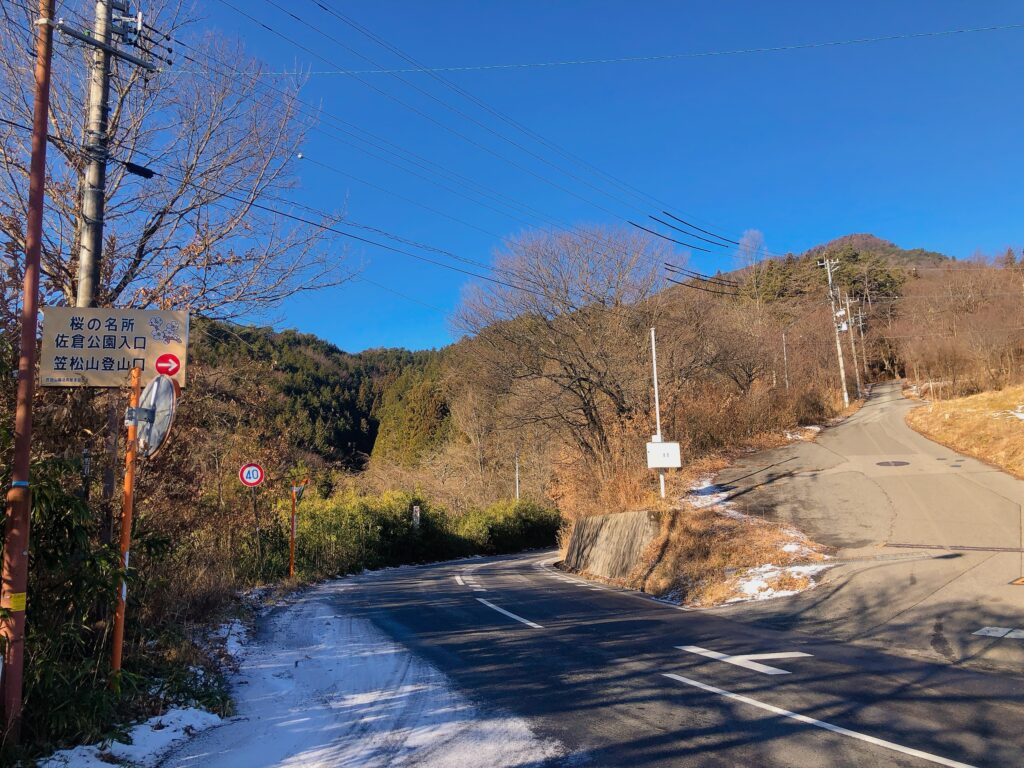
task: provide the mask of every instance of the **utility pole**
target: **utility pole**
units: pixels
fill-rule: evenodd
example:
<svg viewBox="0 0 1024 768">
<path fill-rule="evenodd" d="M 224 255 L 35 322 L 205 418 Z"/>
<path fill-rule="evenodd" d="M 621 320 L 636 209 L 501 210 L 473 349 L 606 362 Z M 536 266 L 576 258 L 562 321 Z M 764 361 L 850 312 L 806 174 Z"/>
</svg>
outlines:
<svg viewBox="0 0 1024 768">
<path fill-rule="evenodd" d="M 7 497 L 0 605 L 8 613 L 0 622 L 0 635 L 6 643 L 2 676 L 4 720 L 9 743 L 16 744 L 19 740 L 22 709 L 23 678 L 31 493 L 29 476 L 32 435 L 32 403 L 34 394 L 41 244 L 42 235 L 53 33 L 52 22 L 55 0 L 39 0 L 39 17 L 36 21 L 36 51 L 34 108 L 29 190 L 16 408 L 12 481 Z"/>
<path fill-rule="evenodd" d="M 103 44 L 94 48 L 90 73 L 87 106 L 87 117 L 84 135 L 84 152 L 87 159 L 81 203 L 78 282 L 76 300 L 76 307 L 95 307 L 103 237 L 108 135 L 108 107 L 111 55 L 111 35 L 112 7 L 111 0 L 97 0 L 95 7 L 95 19 L 92 34 L 93 40 Z"/>
<path fill-rule="evenodd" d="M 860 339 L 860 348 L 863 361 L 863 368 L 865 377 L 869 376 L 869 370 L 864 333 L 864 328 L 865 322 L 863 313 L 859 308 L 858 310 L 857 322 Z"/>
<path fill-rule="evenodd" d="M 786 392 L 788 393 L 790 389 L 787 344 L 787 333 L 785 329 L 782 332 L 783 353 L 784 367 L 784 383 Z"/>
<path fill-rule="evenodd" d="M 837 320 L 836 297 L 833 285 L 833 268 L 838 264 L 837 260 L 826 258 L 822 261 L 818 262 L 818 266 L 825 267 L 828 279 L 828 293 L 831 310 L 831 320 L 834 330 L 839 370 L 844 407 L 848 407 L 850 403 L 845 370 L 843 353 Z"/>
<path fill-rule="evenodd" d="M 851 348 L 852 359 L 855 376 L 858 398 L 859 399 L 863 397 L 863 391 L 861 382 L 860 369 L 854 337 L 853 318 L 851 312 L 851 305 L 848 292 L 845 296 L 845 303 L 847 323 L 847 331 Z"/>
<path fill-rule="evenodd" d="M 653 439 L 654 442 L 662 442 L 662 437 L 660 415 L 660 406 L 656 351 L 656 343 L 655 330 L 652 326 L 650 332 L 652 355 L 652 374 L 654 390 L 656 425 L 656 434 Z M 660 496 L 663 500 L 666 496 L 665 481 L 665 475 L 664 471 L 659 471 Z"/>
<path fill-rule="evenodd" d="M 518 502 L 520 499 L 520 472 L 519 449 L 517 448 L 515 452 L 515 498 Z"/>
</svg>

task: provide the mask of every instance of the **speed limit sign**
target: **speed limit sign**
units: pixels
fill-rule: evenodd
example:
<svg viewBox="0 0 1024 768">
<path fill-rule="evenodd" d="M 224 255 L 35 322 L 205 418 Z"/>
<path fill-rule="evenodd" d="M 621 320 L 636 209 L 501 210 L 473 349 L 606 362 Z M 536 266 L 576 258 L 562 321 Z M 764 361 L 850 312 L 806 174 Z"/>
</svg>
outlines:
<svg viewBox="0 0 1024 768">
<path fill-rule="evenodd" d="M 265 476 L 263 468 L 258 464 L 254 463 L 250 463 L 241 467 L 239 474 L 239 478 L 243 485 L 253 488 L 260 485 L 264 482 Z"/>
</svg>

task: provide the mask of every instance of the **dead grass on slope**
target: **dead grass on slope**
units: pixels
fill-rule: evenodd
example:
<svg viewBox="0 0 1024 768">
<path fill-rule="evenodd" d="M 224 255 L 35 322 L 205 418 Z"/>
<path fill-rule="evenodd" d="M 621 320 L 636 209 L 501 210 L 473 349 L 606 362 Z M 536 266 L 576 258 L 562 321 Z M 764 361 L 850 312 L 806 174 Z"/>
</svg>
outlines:
<svg viewBox="0 0 1024 768">
<path fill-rule="evenodd" d="M 743 596 L 739 588 L 752 569 L 769 564 L 779 567 L 779 573 L 768 576 L 768 586 L 775 591 L 798 591 L 809 586 L 810 580 L 806 575 L 783 570 L 789 566 L 821 563 L 827 558 L 828 548 L 811 541 L 796 530 L 783 525 L 741 515 L 726 514 L 709 507 L 674 510 L 663 514 L 662 530 L 645 552 L 640 566 L 632 576 L 633 585 L 648 593 L 687 605 L 704 607 L 721 604 Z"/>
<path fill-rule="evenodd" d="M 967 454 L 1005 470 L 1020 478 L 1024 477 L 1024 386 L 1014 386 L 995 392 L 988 392 L 967 397 L 932 403 L 909 412 L 906 418 L 908 425 L 922 434 L 961 453 Z"/>
</svg>

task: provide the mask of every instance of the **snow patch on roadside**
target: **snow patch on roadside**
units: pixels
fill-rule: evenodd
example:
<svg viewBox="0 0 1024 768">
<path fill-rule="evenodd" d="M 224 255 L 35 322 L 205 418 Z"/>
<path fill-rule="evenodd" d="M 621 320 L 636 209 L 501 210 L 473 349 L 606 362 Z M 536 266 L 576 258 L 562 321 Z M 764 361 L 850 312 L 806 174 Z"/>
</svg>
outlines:
<svg viewBox="0 0 1024 768">
<path fill-rule="evenodd" d="M 767 563 L 746 570 L 735 577 L 734 590 L 735 596 L 725 602 L 732 603 L 753 600 L 761 600 L 794 595 L 816 586 L 815 577 L 833 565 L 828 563 L 816 564 L 778 565 Z M 711 509 L 719 514 L 737 520 L 760 521 L 739 511 L 729 498 L 731 490 L 715 483 L 712 475 L 699 480 L 690 490 L 686 498 L 690 505 L 699 509 Z M 780 552 L 790 557 L 782 560 L 817 558 L 828 561 L 831 556 L 819 552 L 810 546 L 810 542 L 801 531 L 788 527 L 781 527 L 780 531 L 789 539 L 780 548 Z"/>
<path fill-rule="evenodd" d="M 57 752 L 37 764 L 38 768 L 107 768 L 117 764 L 147 768 L 154 766 L 167 751 L 191 736 L 221 723 L 221 718 L 214 714 L 193 708 L 170 710 L 133 727 L 128 732 L 130 743 L 114 741 L 107 745 L 82 746 Z"/>
<path fill-rule="evenodd" d="M 811 565 L 779 566 L 765 564 L 745 571 L 737 580 L 735 588 L 739 594 L 726 602 L 733 603 L 750 600 L 763 600 L 794 595 L 814 585 L 813 576 L 831 567 L 827 564 Z M 784 579 L 787 584 L 799 584 L 801 588 L 780 588 L 779 582 Z"/>
<path fill-rule="evenodd" d="M 259 638 L 249 641 L 240 657 L 235 687 L 238 717 L 186 744 L 160 765 L 170 768 L 309 767 L 382 768 L 386 766 L 428 768 L 510 767 L 539 764 L 565 753 L 557 742 L 535 738 L 525 720 L 508 715 L 483 711 L 454 689 L 442 673 L 344 607 L 344 596 L 355 581 L 375 579 L 370 574 L 316 586 L 293 602 L 267 616 Z"/>
</svg>

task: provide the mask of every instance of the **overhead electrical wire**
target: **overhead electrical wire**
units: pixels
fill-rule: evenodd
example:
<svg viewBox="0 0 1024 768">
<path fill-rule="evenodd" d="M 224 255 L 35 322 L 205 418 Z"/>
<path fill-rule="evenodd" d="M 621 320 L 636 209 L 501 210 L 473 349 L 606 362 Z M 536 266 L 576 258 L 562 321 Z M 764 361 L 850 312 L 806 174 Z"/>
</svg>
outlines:
<svg viewBox="0 0 1024 768">
<path fill-rule="evenodd" d="M 736 297 L 741 295 L 737 292 L 733 292 L 721 291 L 692 283 L 693 282 L 683 282 L 666 276 L 665 280 L 680 286 L 723 296 Z"/>
<path fill-rule="evenodd" d="M 541 298 L 547 298 L 546 293 L 513 282 L 482 274 L 383 243 L 342 230 L 338 226 L 316 221 L 246 198 L 237 196 L 223 190 L 214 189 L 193 181 L 186 180 L 169 173 L 148 169 L 155 177 L 160 177 L 204 191 L 217 194 L 224 198 L 297 222 L 384 250 L 410 257 L 423 262 L 508 288 L 537 296 Z M 626 313 L 631 316 L 638 316 L 634 310 L 626 305 L 608 306 L 599 299 L 582 307 L 570 305 L 568 311 L 580 311 L 584 309 L 593 309 L 614 314 Z M 0 116 L 0 122 L 31 132 L 32 127 Z M 279 201 L 315 212 L 325 218 L 331 218 L 331 214 L 289 201 Z M 125 166 L 129 165 L 128 161 L 110 157 L 110 161 Z M 57 144 L 69 142 L 50 136 L 48 141 Z M 454 257 L 471 264 L 481 264 L 471 260 L 456 256 Z M 140 151 L 143 156 L 152 157 Z M 420 243 L 415 247 L 425 247 Z"/>
<path fill-rule="evenodd" d="M 430 75 L 433 79 L 539 143 L 593 173 L 609 181 L 615 186 L 640 200 L 652 201 L 662 207 L 668 204 L 596 166 L 502 112 L 455 83 L 431 71 L 404 51 L 371 31 L 351 18 L 329 6 L 320 0 L 308 0 L 313 4 L 387 50 L 399 56 L 422 71 Z M 729 243 L 744 247 L 740 242 L 722 236 L 696 226 L 675 215 L 666 213 L 681 223 Z M 707 241 L 717 246 L 722 247 L 717 241 Z M 403 82 L 409 83 L 402 78 L 398 78 Z M 566 172 L 558 166 L 552 166 Z M 272 0 L 266 0 L 274 5 Z"/>
<path fill-rule="evenodd" d="M 535 62 L 481 64 L 388 69 L 367 69 L 359 70 L 345 69 L 308 72 L 312 75 L 364 75 L 418 73 L 464 72 L 476 71 L 555 68 L 560 67 L 652 62 L 784 52 L 905 40 L 933 38 L 997 31 L 1018 30 L 1024 28 L 1024 24 L 1012 23 L 999 25 L 896 34 L 785 45 L 648 55 L 627 57 L 572 59 Z M 261 76 L 287 75 L 287 72 L 260 72 Z"/>
</svg>

